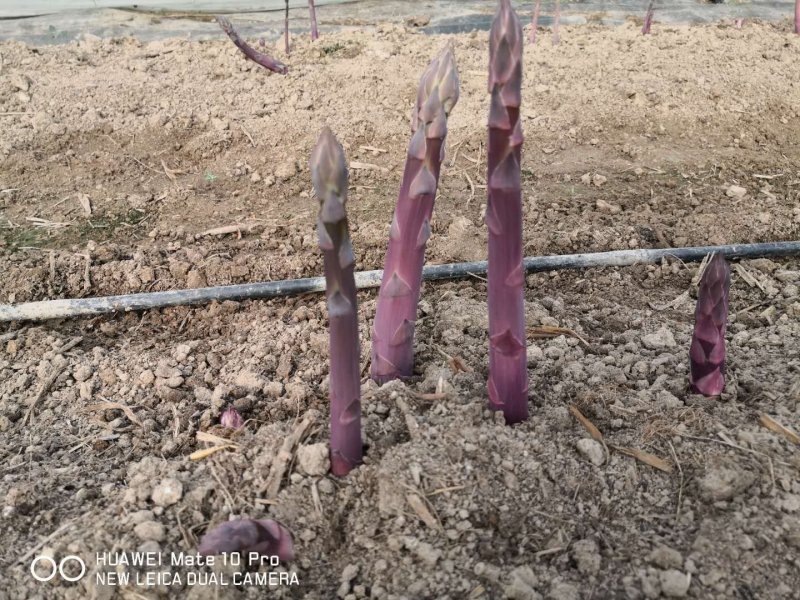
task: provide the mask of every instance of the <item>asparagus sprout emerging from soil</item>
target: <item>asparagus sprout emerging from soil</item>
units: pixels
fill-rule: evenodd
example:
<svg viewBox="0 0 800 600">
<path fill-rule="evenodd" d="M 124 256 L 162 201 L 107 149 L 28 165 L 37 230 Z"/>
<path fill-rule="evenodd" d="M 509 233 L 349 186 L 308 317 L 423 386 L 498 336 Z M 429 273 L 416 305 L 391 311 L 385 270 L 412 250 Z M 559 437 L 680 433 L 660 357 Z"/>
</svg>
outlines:
<svg viewBox="0 0 800 600">
<path fill-rule="evenodd" d="M 531 25 L 530 40 L 531 45 L 535 45 L 536 41 L 541 4 L 541 0 L 536 0 L 533 12 Z"/>
<path fill-rule="evenodd" d="M 290 532 L 282 525 L 275 521 L 267 519 L 245 519 L 224 522 L 205 534 L 201 540 L 198 550 L 199 555 L 208 556 L 223 554 L 239 553 L 244 555 L 246 565 L 250 563 L 257 567 L 261 563 L 257 560 L 251 560 L 259 556 L 276 556 L 282 561 L 292 561 L 294 557 L 293 541 Z"/>
<path fill-rule="evenodd" d="M 360 355 L 356 289 L 354 275 L 355 259 L 351 243 L 345 205 L 348 188 L 348 175 L 344 151 L 330 129 L 326 127 L 322 132 L 311 156 L 310 164 L 313 186 L 320 203 L 318 222 L 319 245 L 323 252 L 326 283 L 326 294 L 329 317 L 330 342 L 331 469 L 335 475 L 345 475 L 362 461 L 360 389 Z"/>
<path fill-rule="evenodd" d="M 560 16 L 561 18 L 560 0 L 556 0 L 555 7 L 555 13 L 553 25 L 552 36 L 552 44 L 557 46 L 560 42 Z"/>
<path fill-rule="evenodd" d="M 409 145 L 401 188 L 391 227 L 383 277 L 378 299 L 372 339 L 371 377 L 378 383 L 412 375 L 413 370 L 413 348 L 414 330 L 421 286 L 426 243 L 431 233 L 431 221 L 447 131 L 447 119 L 459 98 L 459 81 L 453 53 L 448 46 L 433 60 L 422 75 L 412 119 L 412 137 Z"/>
<path fill-rule="evenodd" d="M 489 234 L 488 277 L 488 295 L 490 350 L 489 398 L 491 407 L 504 412 L 507 423 L 512 424 L 528 418 L 524 301 L 524 272 L 522 260 L 522 212 L 520 162 L 523 139 L 520 118 L 523 38 L 521 24 L 509 0 L 500 0 L 499 8 L 492 25 L 490 35 L 489 89 L 491 93 L 488 152 L 488 198 L 485 218 Z"/>
<path fill-rule="evenodd" d="M 718 395 L 723 391 L 725 383 L 724 376 L 726 347 L 725 342 L 729 302 L 730 270 L 728 263 L 721 254 L 716 254 L 708 263 L 700 282 L 695 315 L 695 324 L 690 351 L 690 384 L 693 391 L 708 397 Z"/>
<path fill-rule="evenodd" d="M 288 72 L 288 67 L 279 61 L 269 56 L 254 49 L 243 40 L 235 30 L 230 22 L 227 18 L 217 15 L 216 19 L 218 23 L 223 30 L 247 58 L 271 71 L 286 75 Z"/>
<path fill-rule="evenodd" d="M 316 15 L 314 0 L 308 0 L 309 5 L 309 9 L 311 29 L 311 37 L 312 41 L 317 40 L 319 36 Z"/>
<path fill-rule="evenodd" d="M 236 430 L 241 429 L 244 425 L 244 420 L 235 407 L 231 405 L 222 414 L 220 420 L 220 424 L 224 427 Z"/>
<path fill-rule="evenodd" d="M 654 0 L 649 0 L 646 12 L 642 29 L 642 34 L 646 35 L 651 33 L 651 28 L 654 15 Z"/>
</svg>

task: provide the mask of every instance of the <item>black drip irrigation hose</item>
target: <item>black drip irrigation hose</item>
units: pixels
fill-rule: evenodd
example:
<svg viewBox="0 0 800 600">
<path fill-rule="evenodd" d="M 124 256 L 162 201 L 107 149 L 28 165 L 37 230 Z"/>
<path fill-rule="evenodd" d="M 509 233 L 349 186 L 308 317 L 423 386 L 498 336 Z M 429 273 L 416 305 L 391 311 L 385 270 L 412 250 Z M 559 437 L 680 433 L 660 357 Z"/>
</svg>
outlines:
<svg viewBox="0 0 800 600">
<path fill-rule="evenodd" d="M 273 298 L 312 292 L 322 292 L 325 288 L 324 277 L 169 291 L 93 298 L 52 300 L 11 305 L 0 305 L 0 322 L 31 321 L 98 315 L 121 311 L 125 312 L 186 305 L 202 304 L 217 301 Z M 779 257 L 800 255 L 800 241 L 658 249 L 623 250 L 605 252 L 524 258 L 524 266 L 527 273 L 568 269 L 577 269 L 597 267 L 615 267 L 656 263 L 665 258 L 674 258 L 686 262 L 700 262 L 707 254 L 720 253 L 730 259 Z M 422 277 L 427 281 L 464 278 L 470 276 L 481 276 L 487 274 L 487 261 L 426 266 Z M 356 284 L 359 289 L 380 287 L 383 270 L 356 272 Z"/>
</svg>

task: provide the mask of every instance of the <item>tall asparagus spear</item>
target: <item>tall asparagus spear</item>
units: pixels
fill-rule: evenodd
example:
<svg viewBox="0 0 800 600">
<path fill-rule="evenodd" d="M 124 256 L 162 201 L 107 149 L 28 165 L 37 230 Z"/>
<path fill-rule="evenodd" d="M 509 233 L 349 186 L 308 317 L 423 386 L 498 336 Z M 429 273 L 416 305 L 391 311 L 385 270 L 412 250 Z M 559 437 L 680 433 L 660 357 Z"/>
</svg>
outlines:
<svg viewBox="0 0 800 600">
<path fill-rule="evenodd" d="M 310 19 L 311 27 L 311 37 L 312 41 L 317 40 L 319 36 L 315 9 L 314 0 L 308 0 L 309 6 Z"/>
<path fill-rule="evenodd" d="M 509 0 L 501 0 L 490 31 L 489 89 L 491 94 L 488 153 L 488 198 L 485 218 L 489 234 L 488 277 L 488 295 L 490 350 L 489 400 L 492 408 L 503 412 L 509 425 L 528 418 L 524 299 L 524 271 L 522 261 L 522 211 L 520 165 L 523 137 L 520 119 L 523 37 L 521 24 Z"/>
<path fill-rule="evenodd" d="M 450 48 L 445 48 L 427 67 L 419 84 L 417 101 L 412 118 L 412 131 L 402 183 L 391 227 L 383 278 L 379 294 L 372 338 L 371 376 L 378 384 L 413 373 L 413 342 L 426 244 L 431 232 L 430 222 L 432 215 L 447 131 L 447 118 L 457 102 L 459 94 L 459 83 L 454 57 Z"/>
<path fill-rule="evenodd" d="M 230 21 L 219 14 L 216 18 L 218 23 L 223 30 L 247 58 L 268 69 L 277 73 L 284 74 L 288 74 L 288 67 L 284 64 L 269 56 L 256 50 L 246 43 L 236 31 Z"/>
<path fill-rule="evenodd" d="M 794 34 L 800 34 L 800 0 L 795 0 L 795 5 L 794 28 Z"/>
<path fill-rule="evenodd" d="M 285 10 L 284 29 L 284 33 L 285 51 L 288 56 L 290 53 L 289 28 L 289 0 L 285 0 Z"/>
<path fill-rule="evenodd" d="M 320 203 L 318 222 L 319 245 L 323 252 L 326 282 L 326 294 L 330 327 L 331 469 L 335 475 L 345 475 L 362 461 L 360 392 L 360 356 L 356 290 L 354 276 L 355 260 L 351 243 L 345 205 L 348 188 L 348 175 L 344 152 L 330 129 L 325 127 L 311 155 L 310 164 L 313 186 Z"/>
<path fill-rule="evenodd" d="M 533 12 L 531 25 L 530 42 L 533 46 L 536 42 L 539 16 L 540 14 L 541 0 L 536 0 Z"/>
<path fill-rule="evenodd" d="M 717 396 L 723 391 L 725 384 L 724 375 L 726 350 L 725 341 L 729 302 L 730 268 L 722 254 L 716 254 L 707 265 L 700 282 L 695 315 L 695 326 L 690 349 L 690 384 L 693 391 L 708 396 Z"/>
<path fill-rule="evenodd" d="M 642 30 L 642 34 L 646 35 L 651 33 L 651 28 L 654 15 L 654 0 L 649 0 L 644 19 Z"/>
</svg>

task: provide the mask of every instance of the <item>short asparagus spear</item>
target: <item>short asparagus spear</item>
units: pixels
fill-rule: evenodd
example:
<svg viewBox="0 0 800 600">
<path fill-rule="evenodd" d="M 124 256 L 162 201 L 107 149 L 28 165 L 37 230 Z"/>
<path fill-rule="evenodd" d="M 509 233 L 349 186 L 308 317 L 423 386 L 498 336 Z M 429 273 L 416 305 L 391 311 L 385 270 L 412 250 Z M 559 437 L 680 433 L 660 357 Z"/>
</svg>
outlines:
<svg viewBox="0 0 800 600">
<path fill-rule="evenodd" d="M 447 118 L 458 100 L 459 84 L 454 57 L 450 48 L 445 48 L 430 64 L 422 76 L 419 86 L 417 101 L 412 118 L 412 136 L 408 151 L 402 183 L 391 227 L 383 277 L 378 299 L 372 339 L 371 377 L 378 383 L 412 375 L 413 369 L 413 342 L 426 244 L 431 232 L 431 220 L 447 133 Z"/>
<path fill-rule="evenodd" d="M 690 384 L 693 391 L 706 396 L 716 396 L 722 392 L 725 384 L 724 375 L 726 350 L 725 341 L 728 314 L 730 279 L 730 268 L 722 254 L 716 254 L 708 263 L 700 282 L 695 314 L 695 324 L 690 351 Z"/>
<path fill-rule="evenodd" d="M 326 282 L 326 294 L 329 317 L 330 339 L 331 468 L 334 475 L 345 475 L 361 462 L 362 454 L 360 392 L 360 357 L 356 291 L 354 275 L 355 259 L 351 243 L 345 205 L 348 188 L 348 175 L 344 152 L 330 129 L 325 127 L 312 153 L 310 163 L 313 186 L 320 203 L 318 222 L 319 245 L 323 252 Z"/>
<path fill-rule="evenodd" d="M 311 27 L 311 37 L 312 41 L 317 40 L 319 36 L 315 9 L 314 0 L 308 0 L 309 6 L 310 19 Z"/>
<path fill-rule="evenodd" d="M 491 407 L 504 413 L 507 423 L 512 424 L 528 418 L 524 299 L 524 273 L 522 259 L 522 215 L 520 162 L 523 137 L 520 119 L 523 37 L 521 24 L 509 0 L 501 0 L 491 28 L 490 39 L 489 89 L 491 94 L 488 153 L 488 199 L 485 218 L 489 234 L 488 275 L 488 293 L 490 352 L 489 398 Z"/>
<path fill-rule="evenodd" d="M 654 15 L 654 0 L 649 0 L 645 16 L 642 30 L 642 34 L 645 35 L 650 34 Z"/>
<path fill-rule="evenodd" d="M 235 553 L 244 554 L 245 565 L 249 567 L 260 565 L 260 557 L 276 556 L 283 561 L 292 561 L 294 557 L 293 539 L 290 532 L 282 524 L 270 519 L 245 519 L 224 522 L 205 534 L 201 540 L 198 551 L 201 556 L 211 556 L 221 554 L 231 554 Z"/>
<path fill-rule="evenodd" d="M 538 27 L 538 23 L 540 12 L 541 4 L 541 0 L 536 0 L 533 12 L 531 25 L 530 42 L 533 46 L 536 42 L 537 33 Z"/>
</svg>

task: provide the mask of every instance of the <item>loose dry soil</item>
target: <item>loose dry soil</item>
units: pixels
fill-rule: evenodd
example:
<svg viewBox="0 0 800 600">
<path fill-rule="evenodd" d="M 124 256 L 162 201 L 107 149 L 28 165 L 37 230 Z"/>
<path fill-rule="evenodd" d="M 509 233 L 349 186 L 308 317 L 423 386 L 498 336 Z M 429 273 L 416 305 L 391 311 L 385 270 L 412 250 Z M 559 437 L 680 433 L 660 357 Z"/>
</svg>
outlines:
<svg viewBox="0 0 800 600">
<path fill-rule="evenodd" d="M 706 400 L 687 393 L 687 362 L 697 267 L 669 260 L 660 265 L 530 275 L 526 282 L 531 420 L 509 429 L 486 410 L 487 336 L 485 283 L 478 279 L 425 285 L 417 329 L 417 377 L 380 387 L 363 382 L 366 463 L 345 479 L 330 478 L 314 444 L 327 444 L 327 344 L 325 303 L 319 295 L 0 327 L 0 599 L 309 598 L 589 599 L 620 598 L 788 599 L 800 597 L 800 448 L 787 437 L 761 426 L 762 414 L 800 432 L 800 260 L 747 260 L 734 268 L 729 335 L 729 384 L 721 399 Z M 98 295 L 320 275 L 307 157 L 321 127 L 328 123 L 344 143 L 352 164 L 350 211 L 359 270 L 380 268 L 409 134 L 409 118 L 419 72 L 445 42 L 455 45 L 463 93 L 453 115 L 428 259 L 437 263 L 484 258 L 485 150 L 487 33 L 432 38 L 396 24 L 370 31 L 329 34 L 316 43 L 296 39 L 286 78 L 248 64 L 226 38 L 211 42 L 84 39 L 66 46 L 31 47 L 17 42 L 0 43 L 0 302 Z M 539 45 L 526 49 L 523 170 L 526 254 L 800 239 L 800 39 L 786 23 L 664 28 L 644 38 L 632 23 L 614 30 L 591 26 L 564 29 L 558 47 L 541 31 Z M 207 528 L 239 516 L 277 518 L 294 533 L 297 560 L 282 567 L 298 574 L 299 587 L 97 586 L 95 552 L 193 552 Z M 192 462 L 202 431 L 218 434 L 218 414 L 232 402 L 249 421 L 234 447 Z M 79 583 L 36 583 L 28 572 L 32 557 L 83 556 L 90 571 Z M 285 437 L 312 420 L 275 497 L 268 497 L 267 480 Z M 371 290 L 360 295 L 364 374 L 376 295 Z M 606 448 L 594 441 L 567 409 L 574 404 L 603 433 Z M 581 337 L 535 338 L 539 326 L 569 327 Z M 633 449 L 651 454 L 668 473 L 628 455 Z M 240 234 L 212 235 L 207 230 L 238 224 Z M 452 371 L 447 355 L 460 358 L 468 371 Z"/>
</svg>

